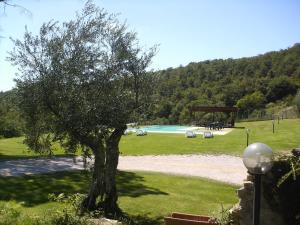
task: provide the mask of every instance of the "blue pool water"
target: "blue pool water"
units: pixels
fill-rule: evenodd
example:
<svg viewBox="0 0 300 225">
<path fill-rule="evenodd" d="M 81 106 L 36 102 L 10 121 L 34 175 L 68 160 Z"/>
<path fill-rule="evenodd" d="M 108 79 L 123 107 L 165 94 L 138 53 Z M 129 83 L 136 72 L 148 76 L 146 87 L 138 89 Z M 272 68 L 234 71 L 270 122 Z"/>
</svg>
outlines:
<svg viewBox="0 0 300 225">
<path fill-rule="evenodd" d="M 140 129 L 144 130 L 148 132 L 166 133 L 185 133 L 186 131 L 191 129 L 192 128 L 188 126 L 170 125 L 154 125 L 150 126 L 142 127 Z"/>
</svg>

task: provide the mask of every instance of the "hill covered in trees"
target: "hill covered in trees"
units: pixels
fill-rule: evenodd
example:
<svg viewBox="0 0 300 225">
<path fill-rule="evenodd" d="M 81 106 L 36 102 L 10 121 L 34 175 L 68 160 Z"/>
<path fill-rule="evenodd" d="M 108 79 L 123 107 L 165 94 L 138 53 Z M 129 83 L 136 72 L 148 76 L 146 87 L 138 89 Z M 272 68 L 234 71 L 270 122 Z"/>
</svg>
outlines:
<svg viewBox="0 0 300 225">
<path fill-rule="evenodd" d="M 283 107 L 291 105 L 300 86 L 300 44 L 295 44 L 294 46 L 285 50 L 271 52 L 253 57 L 242 58 L 238 59 L 225 59 L 209 60 L 196 63 L 191 63 L 184 67 L 172 68 L 156 72 L 159 79 L 157 87 L 155 108 L 151 117 L 158 123 L 169 123 L 173 124 L 182 123 L 188 123 L 193 120 L 189 111 L 189 107 L 206 105 L 211 106 L 239 106 L 239 117 L 254 114 L 264 114 L 269 109 L 279 105 Z M 211 115 L 200 114 L 199 117 L 207 120 Z"/>
<path fill-rule="evenodd" d="M 212 114 L 197 113 L 196 118 L 190 114 L 189 107 L 194 106 L 239 106 L 239 117 L 244 118 L 250 116 L 254 117 L 264 115 L 268 113 L 273 113 L 276 108 L 283 108 L 292 105 L 297 105 L 300 110 L 300 91 L 296 91 L 300 89 L 300 44 L 296 44 L 288 49 L 275 52 L 270 52 L 259 56 L 236 59 L 225 59 L 211 60 L 195 63 L 191 63 L 185 67 L 171 68 L 155 72 L 154 75 L 158 81 L 155 87 L 153 98 L 155 103 L 145 118 L 147 123 L 180 124 L 188 124 L 195 120 L 200 121 L 208 121 L 212 120 Z M 6 92 L 0 92 L 0 137 L 9 137 L 21 135 L 24 126 L 22 118 L 18 108 L 18 98 L 16 92 L 18 90 L 14 89 Z M 228 115 L 220 114 L 215 116 L 225 120 Z"/>
</svg>

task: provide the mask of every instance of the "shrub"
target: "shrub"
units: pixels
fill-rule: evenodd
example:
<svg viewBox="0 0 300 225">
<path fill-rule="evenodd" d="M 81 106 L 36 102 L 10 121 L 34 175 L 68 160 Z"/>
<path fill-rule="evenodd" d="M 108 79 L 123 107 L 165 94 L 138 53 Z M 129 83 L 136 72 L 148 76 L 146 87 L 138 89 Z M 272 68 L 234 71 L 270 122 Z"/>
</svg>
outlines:
<svg viewBox="0 0 300 225">
<path fill-rule="evenodd" d="M 21 210 L 21 205 L 14 203 L 0 203 L 0 225 L 91 225 L 91 222 L 88 221 L 88 217 L 82 216 L 77 215 L 76 210 L 78 208 L 78 204 L 77 204 L 80 200 L 82 196 L 79 194 L 73 195 L 66 197 L 63 193 L 57 196 L 51 195 L 52 199 L 56 199 L 56 201 L 61 202 L 65 204 L 65 206 L 62 210 L 52 209 L 43 217 L 34 215 L 28 215 L 24 214 Z"/>
<path fill-rule="evenodd" d="M 294 98 L 293 103 L 297 106 L 298 110 L 299 113 L 300 111 L 300 89 L 298 89 L 297 93 Z"/>
<path fill-rule="evenodd" d="M 278 156 L 274 163 L 270 173 L 266 174 L 266 179 L 262 180 L 263 189 L 268 190 L 264 195 L 274 211 L 280 212 L 288 225 L 300 225 L 300 191 L 299 193 L 300 185 L 300 160 L 299 156 L 282 155 L 284 156 Z"/>
<path fill-rule="evenodd" d="M 4 225 L 17 224 L 17 222 L 21 214 L 16 205 L 12 205 L 11 203 L 1 203 L 0 206 L 0 225 Z"/>
</svg>

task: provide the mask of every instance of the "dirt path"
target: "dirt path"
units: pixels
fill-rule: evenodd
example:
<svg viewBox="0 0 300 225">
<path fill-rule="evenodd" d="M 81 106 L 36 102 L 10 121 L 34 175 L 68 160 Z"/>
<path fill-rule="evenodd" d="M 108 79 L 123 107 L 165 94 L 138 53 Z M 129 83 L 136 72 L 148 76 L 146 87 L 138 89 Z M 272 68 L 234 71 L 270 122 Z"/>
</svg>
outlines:
<svg viewBox="0 0 300 225">
<path fill-rule="evenodd" d="M 247 175 L 247 172 L 241 158 L 232 156 L 224 155 L 167 155 L 163 156 L 128 156 L 120 158 L 119 168 L 120 170 L 139 171 L 148 171 L 161 172 L 165 173 L 182 175 L 203 177 L 234 184 L 242 184 Z"/>
<path fill-rule="evenodd" d="M 240 185 L 246 177 L 247 173 L 240 157 L 237 157 L 225 155 L 166 155 L 162 156 L 122 156 L 120 157 L 118 169 L 128 171 L 147 171 L 158 172 L 181 175 L 202 177 L 225 182 Z M 72 158 L 58 157 L 50 159 L 30 159 L 18 160 L 0 161 L 0 176 L 19 176 L 27 174 L 47 173 L 56 171 L 77 170 L 83 170 L 83 165 L 82 158 L 78 157 L 76 159 L 76 164 Z"/>
</svg>

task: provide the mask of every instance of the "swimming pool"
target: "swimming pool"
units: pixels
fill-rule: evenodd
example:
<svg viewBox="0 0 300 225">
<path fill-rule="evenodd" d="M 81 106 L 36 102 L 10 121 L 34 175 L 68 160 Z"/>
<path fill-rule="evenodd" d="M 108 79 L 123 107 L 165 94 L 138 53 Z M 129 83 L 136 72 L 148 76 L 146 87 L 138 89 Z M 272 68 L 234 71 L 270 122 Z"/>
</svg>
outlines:
<svg viewBox="0 0 300 225">
<path fill-rule="evenodd" d="M 125 134 L 132 133 L 136 133 L 137 130 L 142 130 L 151 133 L 168 133 L 181 134 L 185 134 L 187 130 L 188 131 L 194 131 L 194 133 L 198 135 L 201 135 L 205 132 L 203 131 L 208 131 L 213 132 L 214 135 L 224 135 L 232 131 L 232 129 L 226 128 L 220 131 L 215 131 L 205 130 L 205 128 L 203 127 L 186 126 L 174 125 L 151 125 L 147 126 L 142 126 L 138 128 L 135 127 L 135 128 L 129 126 L 125 132 Z"/>
<path fill-rule="evenodd" d="M 188 130 L 194 130 L 198 128 L 194 127 L 186 126 L 172 125 L 150 125 L 152 126 L 147 126 L 139 128 L 147 132 L 160 133 L 184 133 Z"/>
</svg>

